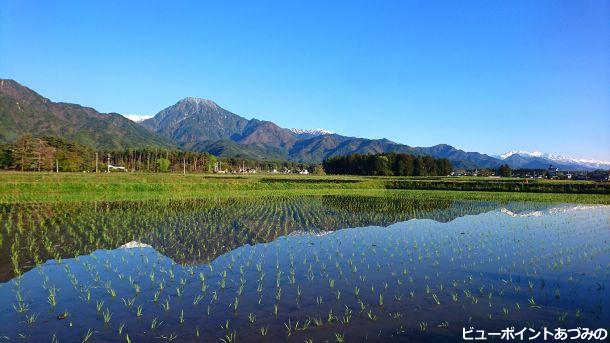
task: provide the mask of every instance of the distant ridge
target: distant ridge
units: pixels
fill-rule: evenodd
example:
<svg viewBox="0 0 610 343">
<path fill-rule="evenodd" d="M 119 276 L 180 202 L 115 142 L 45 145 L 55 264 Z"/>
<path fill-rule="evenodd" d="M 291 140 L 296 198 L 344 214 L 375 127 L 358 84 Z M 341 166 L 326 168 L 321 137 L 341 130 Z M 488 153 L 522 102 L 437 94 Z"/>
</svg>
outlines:
<svg viewBox="0 0 610 343">
<path fill-rule="evenodd" d="M 506 153 L 499 155 L 498 158 L 508 164 L 513 168 L 532 168 L 530 169 L 546 168 L 550 165 L 553 165 L 561 169 L 570 170 L 580 169 L 584 170 L 605 169 L 610 169 L 610 162 L 597 160 L 572 158 L 561 155 L 557 155 L 536 151 L 513 150 Z"/>
<path fill-rule="evenodd" d="M 146 147 L 168 147 L 173 146 L 172 141 L 166 138 L 150 132 L 138 124 L 116 113 L 101 113 L 91 108 L 69 103 L 53 102 L 13 80 L 0 79 L 0 142 L 6 143 L 14 141 L 24 134 L 31 134 L 35 136 L 56 136 L 95 148 L 114 149 Z"/>
</svg>

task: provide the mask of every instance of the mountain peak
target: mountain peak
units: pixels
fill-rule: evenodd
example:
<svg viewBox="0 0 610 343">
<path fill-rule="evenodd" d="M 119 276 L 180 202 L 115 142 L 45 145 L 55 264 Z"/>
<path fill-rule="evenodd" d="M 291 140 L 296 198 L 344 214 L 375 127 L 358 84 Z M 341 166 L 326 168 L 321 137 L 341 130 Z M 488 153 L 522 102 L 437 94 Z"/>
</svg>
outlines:
<svg viewBox="0 0 610 343">
<path fill-rule="evenodd" d="M 36 100 L 49 101 L 32 90 L 16 81 L 11 79 L 0 79 L 0 93 L 23 102 L 24 101 L 28 102 Z"/>
<path fill-rule="evenodd" d="M 203 106 L 216 108 L 220 107 L 215 102 L 209 99 L 206 99 L 194 97 L 186 97 L 178 102 L 177 104 L 190 104 L 199 106 Z"/>
<path fill-rule="evenodd" d="M 0 89 L 15 88 L 25 89 L 26 87 L 22 85 L 18 82 L 12 79 L 0 79 Z"/>
</svg>

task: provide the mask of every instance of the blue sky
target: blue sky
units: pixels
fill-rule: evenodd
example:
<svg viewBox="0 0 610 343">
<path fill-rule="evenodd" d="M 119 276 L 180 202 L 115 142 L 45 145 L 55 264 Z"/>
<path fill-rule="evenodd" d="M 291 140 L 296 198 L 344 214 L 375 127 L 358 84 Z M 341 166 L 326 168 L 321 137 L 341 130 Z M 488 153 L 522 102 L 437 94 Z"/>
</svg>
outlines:
<svg viewBox="0 0 610 343">
<path fill-rule="evenodd" d="M 514 149 L 536 150 L 610 161 L 610 1 L 302 1 L 256 1 L 238 2 L 216 1 L 5 1 L 0 2 L 0 78 L 12 78 L 55 101 L 75 102 L 106 112 L 153 114 L 187 96 L 207 98 L 244 117 L 271 120 L 284 127 L 325 128 L 341 134 L 371 138 L 385 138 L 418 147 L 446 143 L 465 150 L 495 154 Z"/>
</svg>

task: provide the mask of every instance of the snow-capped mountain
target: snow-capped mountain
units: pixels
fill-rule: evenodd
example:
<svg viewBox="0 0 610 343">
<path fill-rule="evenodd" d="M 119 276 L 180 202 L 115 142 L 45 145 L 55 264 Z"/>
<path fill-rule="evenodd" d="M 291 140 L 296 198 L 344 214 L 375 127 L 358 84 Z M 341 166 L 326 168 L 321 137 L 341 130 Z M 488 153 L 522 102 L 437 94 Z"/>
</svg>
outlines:
<svg viewBox="0 0 610 343">
<path fill-rule="evenodd" d="M 579 168 L 587 170 L 596 169 L 610 169 L 610 162 L 598 160 L 567 157 L 563 155 L 558 155 L 537 151 L 533 151 L 513 150 L 497 156 L 501 160 L 506 161 L 512 168 L 539 168 L 544 167 L 544 164 L 551 164 L 555 165 L 561 169 L 577 169 Z"/>
<path fill-rule="evenodd" d="M 302 135 L 303 134 L 311 135 L 315 136 L 329 134 L 333 134 L 334 132 L 328 130 L 322 129 L 304 129 L 292 128 L 289 130 L 296 134 Z"/>
</svg>

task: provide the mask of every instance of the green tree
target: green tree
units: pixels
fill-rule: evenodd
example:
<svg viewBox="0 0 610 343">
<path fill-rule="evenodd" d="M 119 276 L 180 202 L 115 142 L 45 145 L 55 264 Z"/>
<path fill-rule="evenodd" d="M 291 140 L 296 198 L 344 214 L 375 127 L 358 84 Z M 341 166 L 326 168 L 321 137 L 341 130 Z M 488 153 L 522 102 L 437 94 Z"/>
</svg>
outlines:
<svg viewBox="0 0 610 343">
<path fill-rule="evenodd" d="M 15 143 L 14 154 L 14 158 L 16 161 L 17 167 L 22 171 L 29 170 L 33 169 L 34 165 L 35 158 L 34 153 L 34 139 L 31 135 L 27 134 L 20 137 Z"/>
<path fill-rule="evenodd" d="M 319 175 L 325 175 L 325 172 L 323 167 L 321 166 L 323 165 L 316 164 L 312 169 L 312 174 Z"/>
<path fill-rule="evenodd" d="M 423 162 L 426 172 L 425 176 L 436 176 L 438 175 L 438 171 L 436 161 L 433 157 L 429 156 L 424 156 L 423 158 Z"/>
<path fill-rule="evenodd" d="M 217 164 L 218 160 L 215 155 L 209 155 L 207 161 L 208 167 L 208 171 L 213 171 L 216 164 Z"/>
<path fill-rule="evenodd" d="M 387 176 L 392 175 L 392 171 L 390 167 L 390 163 L 388 157 L 383 155 L 375 155 L 374 160 L 374 169 L 373 174 L 376 175 L 383 176 Z"/>
<path fill-rule="evenodd" d="M 452 166 L 449 160 L 447 159 L 437 159 L 436 162 L 438 171 L 438 175 L 450 175 L 452 171 Z"/>
<path fill-rule="evenodd" d="M 421 156 L 419 156 L 415 158 L 414 165 L 414 171 L 413 175 L 416 176 L 427 176 L 427 173 L 423 159 Z"/>
<path fill-rule="evenodd" d="M 10 146 L 7 145 L 0 148 L 0 168 L 5 169 L 7 169 L 13 166 L 14 162 L 15 162 L 13 156 L 13 151 Z"/>
<path fill-rule="evenodd" d="M 156 161 L 158 171 L 163 172 L 168 172 L 169 170 L 170 165 L 170 161 L 166 158 L 158 158 Z"/>
<path fill-rule="evenodd" d="M 395 174 L 401 176 L 412 176 L 414 172 L 414 159 L 412 155 L 400 154 L 396 157 L 396 168 Z"/>
<path fill-rule="evenodd" d="M 499 171 L 499 175 L 503 177 L 510 177 L 511 175 L 511 168 L 506 164 L 504 164 L 500 166 Z"/>
</svg>

